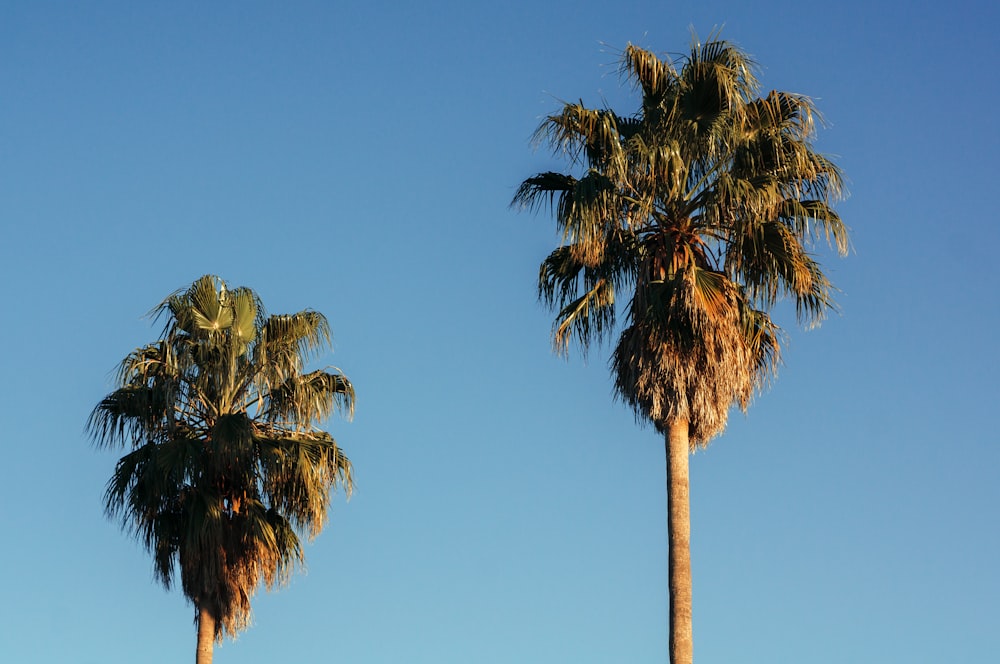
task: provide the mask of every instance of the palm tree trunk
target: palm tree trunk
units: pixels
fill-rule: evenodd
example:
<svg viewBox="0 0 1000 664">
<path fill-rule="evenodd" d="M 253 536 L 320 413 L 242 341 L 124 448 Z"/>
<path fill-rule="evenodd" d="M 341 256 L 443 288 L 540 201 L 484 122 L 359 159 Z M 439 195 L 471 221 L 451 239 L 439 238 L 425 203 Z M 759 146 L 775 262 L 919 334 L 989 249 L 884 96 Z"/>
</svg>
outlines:
<svg viewBox="0 0 1000 664">
<path fill-rule="evenodd" d="M 669 604 L 669 647 L 671 664 L 692 664 L 693 657 L 692 606 L 692 585 L 690 553 L 689 468 L 689 423 L 686 418 L 669 421 L 666 442 L 667 489 L 668 505 L 668 547 L 669 551 L 668 572 Z"/>
<path fill-rule="evenodd" d="M 198 622 L 197 646 L 196 655 L 196 664 L 211 664 L 212 662 L 215 637 L 215 630 L 216 620 L 205 607 L 199 609 Z"/>
</svg>

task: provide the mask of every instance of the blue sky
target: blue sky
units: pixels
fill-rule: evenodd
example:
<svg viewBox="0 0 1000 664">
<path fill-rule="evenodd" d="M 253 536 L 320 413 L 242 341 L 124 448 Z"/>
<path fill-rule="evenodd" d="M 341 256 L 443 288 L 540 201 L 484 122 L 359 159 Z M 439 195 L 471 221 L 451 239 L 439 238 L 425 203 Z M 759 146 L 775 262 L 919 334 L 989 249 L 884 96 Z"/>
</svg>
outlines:
<svg viewBox="0 0 1000 664">
<path fill-rule="evenodd" d="M 666 654 L 665 500 L 662 441 L 612 400 L 604 349 L 565 360 L 549 353 L 550 315 L 534 301 L 537 264 L 558 241 L 551 219 L 507 208 L 521 179 L 561 164 L 528 140 L 541 118 L 567 99 L 631 111 L 637 99 L 616 76 L 616 51 L 631 41 L 659 52 L 683 52 L 692 27 L 704 36 L 717 26 L 759 60 L 763 85 L 814 96 L 828 123 L 817 144 L 846 170 L 852 196 L 838 208 L 853 230 L 854 251 L 846 260 L 825 256 L 843 311 L 814 331 L 793 328 L 778 382 L 691 463 L 696 655 L 699 662 L 977 662 L 995 658 L 998 642 L 1000 453 L 995 425 L 1000 280 L 992 261 L 1000 236 L 993 199 L 998 173 L 997 11 L 980 2 L 705 2 L 311 3 L 5 3 L 0 10 L 0 282 L 3 297 L 0 401 L 5 422 L 0 652 L 5 660 L 43 663 L 177 662 L 194 656 L 193 612 L 179 593 L 155 586 L 149 556 L 102 515 L 101 496 L 116 455 L 91 448 L 83 429 L 89 410 L 111 389 L 116 362 L 159 331 L 142 315 L 169 293 L 208 272 L 257 290 L 273 313 L 313 308 L 328 315 L 336 338 L 332 362 L 350 375 L 358 390 L 357 418 L 328 424 L 357 467 L 358 491 L 348 503 L 338 498 L 328 529 L 307 549 L 308 570 L 282 591 L 257 595 L 253 628 L 216 650 L 216 662 L 663 662 Z"/>
</svg>

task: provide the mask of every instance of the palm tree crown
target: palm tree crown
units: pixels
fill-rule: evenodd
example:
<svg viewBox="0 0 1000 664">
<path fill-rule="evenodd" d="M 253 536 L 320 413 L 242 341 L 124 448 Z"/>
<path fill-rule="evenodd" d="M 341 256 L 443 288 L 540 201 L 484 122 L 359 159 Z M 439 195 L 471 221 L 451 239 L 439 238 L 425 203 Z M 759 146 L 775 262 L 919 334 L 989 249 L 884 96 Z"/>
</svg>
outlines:
<svg viewBox="0 0 1000 664">
<path fill-rule="evenodd" d="M 514 197 L 515 205 L 551 208 L 565 241 L 540 266 L 539 295 L 557 311 L 553 342 L 563 351 L 574 336 L 584 347 L 607 336 L 616 327 L 617 300 L 625 296 L 625 326 L 611 359 L 617 394 L 662 431 L 670 419 L 688 419 L 692 443 L 704 444 L 724 428 L 729 407 L 735 403 L 744 408 L 774 368 L 779 356 L 779 331 L 766 311 L 782 297 L 794 299 L 801 323 L 815 324 L 832 305 L 831 286 L 807 248 L 815 240 L 824 238 L 844 254 L 848 247 L 847 229 L 831 206 L 843 190 L 840 170 L 812 147 L 817 111 L 805 96 L 776 91 L 760 97 L 753 63 L 744 52 L 726 41 L 694 42 L 689 55 L 671 63 L 631 44 L 624 50 L 621 73 L 643 93 L 641 107 L 632 117 L 571 102 L 544 120 L 535 136 L 569 158 L 574 173 L 543 172 L 524 181 Z"/>
<path fill-rule="evenodd" d="M 331 490 L 340 484 L 349 493 L 352 487 L 351 464 L 331 436 L 314 425 L 337 411 L 352 416 L 355 391 L 346 377 L 337 370 L 302 371 L 308 359 L 330 342 L 327 319 L 315 311 L 267 316 L 257 295 L 250 288 L 230 288 L 219 278 L 207 275 L 169 297 L 152 312 L 167 320 L 162 339 L 133 351 L 120 363 L 119 387 L 96 406 L 87 426 L 98 445 L 129 448 L 119 461 L 106 489 L 105 508 L 145 545 L 155 560 L 155 576 L 169 589 L 178 570 L 183 590 L 195 607 L 200 629 L 208 627 L 211 640 L 234 634 L 249 624 L 251 596 L 262 581 L 269 588 L 282 581 L 304 557 L 298 533 L 314 538 L 326 522 Z"/>
</svg>

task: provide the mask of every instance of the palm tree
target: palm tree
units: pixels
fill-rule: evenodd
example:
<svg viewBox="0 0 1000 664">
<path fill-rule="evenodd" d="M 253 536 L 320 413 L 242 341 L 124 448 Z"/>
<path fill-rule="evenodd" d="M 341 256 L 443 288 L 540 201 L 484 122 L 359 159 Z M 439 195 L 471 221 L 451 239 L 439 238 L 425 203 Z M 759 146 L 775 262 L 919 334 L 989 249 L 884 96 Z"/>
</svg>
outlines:
<svg viewBox="0 0 1000 664">
<path fill-rule="evenodd" d="M 118 462 L 105 492 L 105 511 L 142 542 L 153 556 L 155 577 L 170 589 L 178 570 L 184 594 L 194 605 L 198 629 L 197 664 L 210 664 L 214 643 L 249 626 L 251 597 L 262 581 L 269 589 L 286 580 L 303 555 L 299 532 L 313 539 L 326 522 L 331 490 L 340 484 L 349 493 L 352 487 L 351 464 L 331 436 L 314 425 L 336 411 L 352 416 L 355 391 L 346 376 L 335 370 L 303 371 L 307 360 L 330 343 L 328 321 L 315 311 L 267 316 L 258 295 L 248 288 L 229 289 L 221 279 L 207 274 L 184 290 L 173 293 L 151 313 L 167 319 L 162 339 L 132 351 L 119 366 L 119 387 L 100 402 L 91 414 L 87 428 L 98 445 L 130 449 Z"/>
<path fill-rule="evenodd" d="M 665 437 L 668 496 L 670 662 L 683 664 L 692 662 L 691 595 L 688 455 L 723 431 L 732 404 L 746 409 L 753 395 L 766 384 L 780 360 L 780 331 L 768 312 L 782 298 L 794 300 L 800 324 L 816 325 L 833 306 L 832 287 L 808 249 L 818 241 L 826 241 L 844 255 L 848 248 L 848 230 L 832 207 L 843 191 L 840 170 L 812 147 L 818 113 L 808 97 L 775 90 L 761 97 L 753 63 L 744 50 L 714 37 L 704 44 L 694 40 L 689 53 L 672 61 L 630 44 L 622 54 L 621 74 L 642 92 L 641 108 L 630 117 L 569 102 L 542 122 L 535 137 L 569 160 L 571 173 L 543 172 L 522 182 L 512 204 L 534 209 L 547 208 L 553 213 L 564 242 L 540 264 L 539 297 L 556 312 L 553 330 L 554 347 L 564 354 L 573 338 L 585 349 L 611 336 L 622 313 L 625 319 L 610 361 L 616 395 Z"/>
</svg>

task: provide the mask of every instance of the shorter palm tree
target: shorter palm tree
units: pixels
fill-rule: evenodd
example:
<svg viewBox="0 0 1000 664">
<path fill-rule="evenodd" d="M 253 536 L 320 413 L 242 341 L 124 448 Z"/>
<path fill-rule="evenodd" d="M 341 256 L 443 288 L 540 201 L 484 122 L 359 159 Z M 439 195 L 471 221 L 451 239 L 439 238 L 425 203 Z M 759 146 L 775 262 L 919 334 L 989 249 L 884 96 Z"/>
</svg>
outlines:
<svg viewBox="0 0 1000 664">
<path fill-rule="evenodd" d="M 332 489 L 342 486 L 349 495 L 352 487 L 352 466 L 330 434 L 314 426 L 336 411 L 351 417 L 355 391 L 346 376 L 334 369 L 303 372 L 307 361 L 330 343 L 330 330 L 325 316 L 313 311 L 267 316 L 258 295 L 248 288 L 231 289 L 218 277 L 207 275 L 169 297 L 150 313 L 167 320 L 161 340 L 134 350 L 120 363 L 118 388 L 99 403 L 88 420 L 88 430 L 98 445 L 131 449 L 118 462 L 105 492 L 105 511 L 142 542 L 153 556 L 155 577 L 169 589 L 179 571 L 182 590 L 195 607 L 198 629 L 197 664 L 210 664 L 214 643 L 249 626 L 251 597 L 262 582 L 269 589 L 286 580 L 293 567 L 304 561 L 300 533 L 312 540 L 326 523 Z"/>
</svg>

